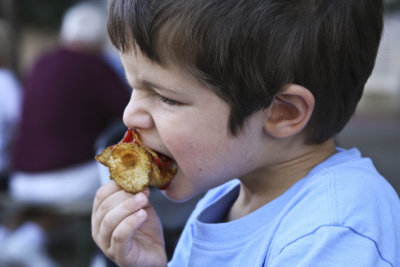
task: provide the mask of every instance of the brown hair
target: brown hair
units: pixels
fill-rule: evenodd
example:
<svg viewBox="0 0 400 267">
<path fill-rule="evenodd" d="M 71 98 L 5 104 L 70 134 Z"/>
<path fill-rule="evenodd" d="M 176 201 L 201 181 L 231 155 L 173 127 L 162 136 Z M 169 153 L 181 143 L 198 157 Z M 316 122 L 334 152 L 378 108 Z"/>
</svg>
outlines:
<svg viewBox="0 0 400 267">
<path fill-rule="evenodd" d="M 113 43 L 120 51 L 125 51 L 133 47 L 139 50 L 150 59 L 160 64 L 173 63 L 192 73 L 195 77 L 209 85 L 215 93 L 227 102 L 231 107 L 229 128 L 234 135 L 244 126 L 246 118 L 253 113 L 269 106 L 273 98 L 285 84 L 295 83 L 303 86 L 312 92 L 316 101 L 315 108 L 306 129 L 308 143 L 320 143 L 331 137 L 342 129 L 353 113 L 362 94 L 364 86 L 373 68 L 382 30 L 382 0 L 300 0 L 296 1 L 278 0 L 111 0 L 109 5 L 108 20 L 108 32 Z"/>
</svg>

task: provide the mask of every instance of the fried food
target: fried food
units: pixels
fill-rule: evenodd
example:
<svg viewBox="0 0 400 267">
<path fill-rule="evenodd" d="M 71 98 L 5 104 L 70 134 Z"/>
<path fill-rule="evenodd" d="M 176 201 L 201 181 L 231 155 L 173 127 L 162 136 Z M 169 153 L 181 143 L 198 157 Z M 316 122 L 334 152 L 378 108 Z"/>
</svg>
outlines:
<svg viewBox="0 0 400 267">
<path fill-rule="evenodd" d="M 168 185 L 170 181 L 177 171 L 177 166 L 172 160 L 162 155 L 158 154 L 142 143 L 137 133 L 129 128 L 122 140 L 118 144 L 108 147 L 95 157 L 96 160 L 109 168 L 110 174 L 110 178 L 114 180 L 118 185 L 126 191 L 132 193 L 137 193 L 143 191 L 146 187 L 151 186 L 162 188 Z"/>
</svg>

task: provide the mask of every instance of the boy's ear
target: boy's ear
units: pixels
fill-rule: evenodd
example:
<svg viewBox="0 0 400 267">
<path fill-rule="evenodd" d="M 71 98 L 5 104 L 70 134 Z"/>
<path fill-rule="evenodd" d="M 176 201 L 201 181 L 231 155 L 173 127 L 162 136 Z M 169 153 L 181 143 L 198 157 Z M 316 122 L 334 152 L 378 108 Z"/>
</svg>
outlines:
<svg viewBox="0 0 400 267">
<path fill-rule="evenodd" d="M 311 116 L 314 106 L 315 100 L 313 94 L 305 88 L 296 84 L 289 84 L 285 89 L 277 94 L 268 108 L 268 115 L 265 123 L 264 128 L 270 135 L 276 138 L 285 138 L 299 133 L 307 124 Z"/>
</svg>

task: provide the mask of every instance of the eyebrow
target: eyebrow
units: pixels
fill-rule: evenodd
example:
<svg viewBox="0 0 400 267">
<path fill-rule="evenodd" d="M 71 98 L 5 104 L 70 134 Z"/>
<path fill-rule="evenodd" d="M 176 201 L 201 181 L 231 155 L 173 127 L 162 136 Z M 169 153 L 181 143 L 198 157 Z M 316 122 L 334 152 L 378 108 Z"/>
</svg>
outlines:
<svg viewBox="0 0 400 267">
<path fill-rule="evenodd" d="M 145 80 L 140 80 L 137 82 L 139 82 L 149 87 L 169 92 L 173 94 L 178 94 L 175 90 L 168 88 L 165 87 L 159 84 L 156 84 L 152 82 Z M 129 81 L 127 77 L 127 73 L 125 69 L 125 68 L 122 63 L 120 64 L 123 69 L 125 74 L 125 78 L 129 84 Z"/>
<path fill-rule="evenodd" d="M 178 93 L 174 90 L 169 88 L 167 88 L 159 84 L 156 84 L 152 82 L 144 80 L 141 80 L 143 81 L 139 81 L 142 83 L 149 87 L 150 87 L 164 91 L 170 92 L 171 93 L 176 94 Z"/>
</svg>

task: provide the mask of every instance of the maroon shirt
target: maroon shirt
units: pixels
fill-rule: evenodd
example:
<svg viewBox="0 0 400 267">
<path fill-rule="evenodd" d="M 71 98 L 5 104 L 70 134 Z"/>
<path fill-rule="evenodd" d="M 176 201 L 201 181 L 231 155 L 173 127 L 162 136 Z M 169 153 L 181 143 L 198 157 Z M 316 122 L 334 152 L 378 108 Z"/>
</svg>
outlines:
<svg viewBox="0 0 400 267">
<path fill-rule="evenodd" d="M 25 79 L 24 86 L 24 96 L 22 112 L 22 118 L 13 156 L 13 170 L 28 172 L 40 172 L 62 168 L 85 162 L 94 158 L 94 142 L 111 120 L 116 118 L 121 119 L 123 111 L 129 100 L 130 92 L 111 67 L 100 57 L 62 49 L 58 49 L 46 54 L 39 59 Z"/>
</svg>

